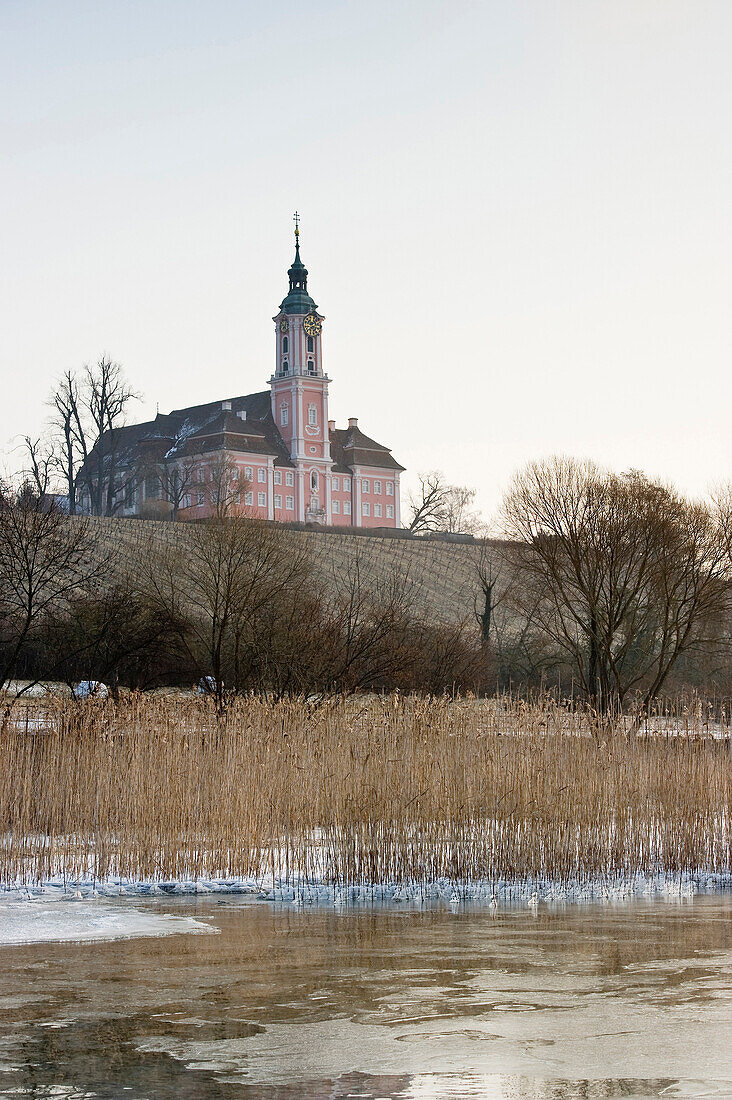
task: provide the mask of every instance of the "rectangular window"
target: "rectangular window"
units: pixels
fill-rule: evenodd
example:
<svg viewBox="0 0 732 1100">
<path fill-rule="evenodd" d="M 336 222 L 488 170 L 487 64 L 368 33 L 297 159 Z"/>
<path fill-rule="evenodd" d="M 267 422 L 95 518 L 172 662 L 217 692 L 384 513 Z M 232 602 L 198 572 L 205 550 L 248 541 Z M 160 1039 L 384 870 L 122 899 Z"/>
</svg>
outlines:
<svg viewBox="0 0 732 1100">
<path fill-rule="evenodd" d="M 197 506 L 200 507 L 204 506 L 205 500 L 205 494 L 202 492 L 197 492 Z"/>
<path fill-rule="evenodd" d="M 247 491 L 245 494 L 245 504 L 250 506 L 253 505 L 253 492 Z"/>
<path fill-rule="evenodd" d="M 286 510 L 294 510 L 294 497 L 289 494 L 286 498 Z"/>
<path fill-rule="evenodd" d="M 367 502 L 363 502 L 362 507 L 362 512 L 363 516 L 370 516 L 370 504 Z"/>
<path fill-rule="evenodd" d="M 375 480 L 374 483 L 374 490 L 373 490 L 376 495 L 380 495 L 382 491 L 382 484 L 380 480 Z"/>
<path fill-rule="evenodd" d="M 257 474 L 258 482 L 265 483 L 267 479 L 267 473 L 265 468 L 260 467 Z"/>
<path fill-rule="evenodd" d="M 251 482 L 253 477 L 253 469 L 249 466 L 244 466 L 244 476 L 247 481 Z"/>
<path fill-rule="evenodd" d="M 393 495 L 394 491 L 394 487 L 393 483 L 389 482 L 386 482 L 386 494 L 389 495 Z"/>
<path fill-rule="evenodd" d="M 187 509 L 191 507 L 191 498 L 190 494 L 186 494 L 183 498 L 183 509 Z"/>
<path fill-rule="evenodd" d="M 387 518 L 394 519 L 394 509 L 393 505 L 387 505 L 386 510 Z"/>
<path fill-rule="evenodd" d="M 280 411 L 280 418 L 281 426 L 288 426 L 289 410 L 287 404 L 282 404 Z"/>
<path fill-rule="evenodd" d="M 286 472 L 286 477 L 285 481 L 287 486 L 294 486 L 294 473 L 291 471 Z"/>
<path fill-rule="evenodd" d="M 197 477 L 196 479 L 198 483 L 203 483 L 205 480 L 205 468 L 198 468 L 197 473 Z"/>
<path fill-rule="evenodd" d="M 350 491 L 351 487 L 351 483 L 350 478 L 344 477 L 343 480 L 343 491 Z"/>
<path fill-rule="evenodd" d="M 274 485 L 282 485 L 282 475 L 280 470 L 274 470 Z"/>
<path fill-rule="evenodd" d="M 340 478 L 335 475 L 332 479 L 332 488 L 335 492 L 340 490 Z"/>
<path fill-rule="evenodd" d="M 337 500 L 332 500 L 332 510 L 334 514 L 340 514 L 340 502 Z"/>
<path fill-rule="evenodd" d="M 279 494 L 274 494 L 274 506 L 277 510 L 282 508 L 282 496 Z"/>
<path fill-rule="evenodd" d="M 370 493 L 370 480 L 365 478 L 362 481 L 362 491 L 366 493 Z"/>
<path fill-rule="evenodd" d="M 266 504 L 266 492 L 258 492 L 258 506 L 263 508 Z"/>
<path fill-rule="evenodd" d="M 380 503 L 376 503 L 374 506 L 374 516 L 381 519 L 382 513 L 382 507 Z"/>
<path fill-rule="evenodd" d="M 345 515 L 351 515 L 351 505 L 350 501 L 344 501 L 343 510 Z"/>
</svg>

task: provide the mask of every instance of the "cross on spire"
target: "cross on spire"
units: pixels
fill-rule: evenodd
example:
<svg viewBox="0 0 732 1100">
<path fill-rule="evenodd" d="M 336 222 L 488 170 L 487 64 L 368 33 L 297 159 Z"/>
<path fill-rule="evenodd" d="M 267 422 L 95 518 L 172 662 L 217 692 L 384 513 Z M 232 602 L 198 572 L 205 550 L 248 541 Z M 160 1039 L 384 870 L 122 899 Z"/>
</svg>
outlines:
<svg viewBox="0 0 732 1100">
<path fill-rule="evenodd" d="M 298 211 L 296 210 L 294 215 L 293 220 L 295 224 L 295 231 L 296 243 L 298 242 L 299 234 L 299 229 L 300 217 Z"/>
</svg>

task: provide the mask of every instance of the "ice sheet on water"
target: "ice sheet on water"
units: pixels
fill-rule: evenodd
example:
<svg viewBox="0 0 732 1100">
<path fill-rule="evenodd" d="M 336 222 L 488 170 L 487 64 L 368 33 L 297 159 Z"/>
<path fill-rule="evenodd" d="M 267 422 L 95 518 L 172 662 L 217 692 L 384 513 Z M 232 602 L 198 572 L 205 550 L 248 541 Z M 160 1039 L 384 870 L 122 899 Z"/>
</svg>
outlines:
<svg viewBox="0 0 732 1100">
<path fill-rule="evenodd" d="M 209 933 L 216 930 L 205 922 L 191 918 L 156 912 L 123 902 L 116 902 L 101 898 L 71 897 L 48 900 L 39 895 L 26 898 L 0 899 L 0 946 L 50 942 L 105 940 L 167 935 L 179 933 Z"/>
</svg>

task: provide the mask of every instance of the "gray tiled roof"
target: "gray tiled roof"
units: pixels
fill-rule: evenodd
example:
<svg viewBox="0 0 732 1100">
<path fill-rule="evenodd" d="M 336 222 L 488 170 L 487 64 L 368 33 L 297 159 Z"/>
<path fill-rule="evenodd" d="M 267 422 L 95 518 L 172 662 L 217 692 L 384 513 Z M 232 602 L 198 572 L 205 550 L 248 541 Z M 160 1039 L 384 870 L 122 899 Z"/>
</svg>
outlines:
<svg viewBox="0 0 732 1100">
<path fill-rule="evenodd" d="M 157 462 L 167 459 L 223 451 L 274 456 L 275 466 L 293 467 L 288 448 L 281 436 L 272 416 L 269 390 L 228 399 L 174 410 L 167 414 L 158 414 L 153 421 L 124 426 L 115 430 L 118 467 L 133 466 L 146 458 Z M 350 474 L 354 465 L 396 471 L 405 469 L 392 456 L 390 449 L 367 436 L 356 426 L 330 431 L 331 453 L 336 474 Z"/>
<path fill-rule="evenodd" d="M 402 471 L 404 468 L 393 458 L 390 449 L 378 443 L 363 433 L 358 426 L 336 429 L 330 432 L 331 454 L 338 465 L 349 469 L 355 466 L 364 466 Z"/>
<path fill-rule="evenodd" d="M 132 466 L 146 456 L 159 461 L 165 458 L 208 453 L 224 449 L 245 454 L 273 455 L 277 466 L 293 466 L 288 449 L 278 430 L 271 413 L 271 398 L 268 390 L 257 393 L 175 410 L 167 414 L 160 414 L 152 421 L 124 426 L 116 430 L 118 464 Z M 240 411 L 247 413 L 244 420 L 239 415 Z M 231 409 L 224 409 L 224 404 L 230 404 Z"/>
</svg>

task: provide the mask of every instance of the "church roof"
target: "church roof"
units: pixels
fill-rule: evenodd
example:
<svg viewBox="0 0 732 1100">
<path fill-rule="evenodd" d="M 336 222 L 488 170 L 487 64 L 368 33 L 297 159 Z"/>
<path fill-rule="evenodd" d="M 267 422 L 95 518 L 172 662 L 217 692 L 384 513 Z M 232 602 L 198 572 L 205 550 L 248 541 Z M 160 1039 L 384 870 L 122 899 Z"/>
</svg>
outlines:
<svg viewBox="0 0 732 1100">
<path fill-rule="evenodd" d="M 277 466 L 293 467 L 288 449 L 278 430 L 271 413 L 271 398 L 268 390 L 258 393 L 234 397 L 227 401 L 219 401 L 178 409 L 166 414 L 158 414 L 155 420 L 126 426 L 115 429 L 115 446 L 118 464 L 132 466 L 144 459 L 158 461 L 202 454 L 223 450 L 248 454 L 272 455 Z M 105 451 L 110 449 L 109 433 L 104 434 Z"/>
<path fill-rule="evenodd" d="M 355 424 L 345 429 L 335 429 L 330 432 L 331 454 L 335 462 L 348 470 L 354 466 L 363 466 L 390 469 L 394 471 L 401 471 L 405 469 L 392 456 L 390 449 L 368 437 Z"/>
<path fill-rule="evenodd" d="M 117 465 L 130 467 L 145 460 L 157 462 L 217 452 L 223 450 L 235 453 L 272 456 L 277 467 L 294 467 L 286 444 L 280 434 L 271 413 L 271 399 L 268 391 L 234 397 L 226 401 L 219 401 L 178 409 L 166 414 L 158 414 L 154 420 L 115 428 Z M 390 449 L 369 437 L 355 424 L 347 428 L 330 430 L 330 439 L 333 473 L 350 474 L 355 465 L 401 472 L 404 468 L 394 459 Z"/>
</svg>

